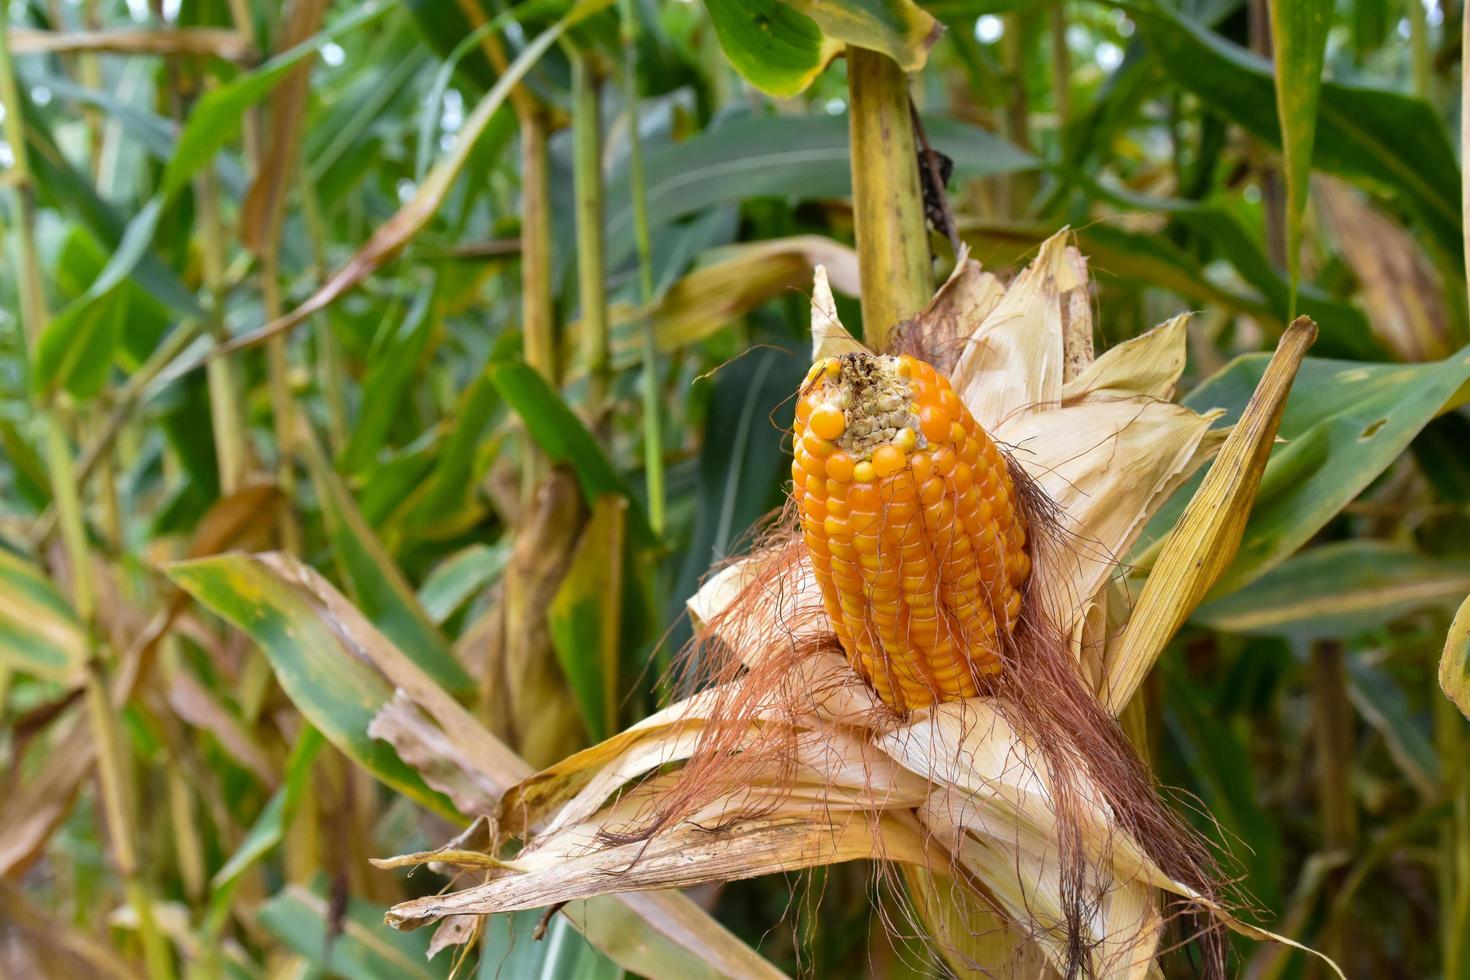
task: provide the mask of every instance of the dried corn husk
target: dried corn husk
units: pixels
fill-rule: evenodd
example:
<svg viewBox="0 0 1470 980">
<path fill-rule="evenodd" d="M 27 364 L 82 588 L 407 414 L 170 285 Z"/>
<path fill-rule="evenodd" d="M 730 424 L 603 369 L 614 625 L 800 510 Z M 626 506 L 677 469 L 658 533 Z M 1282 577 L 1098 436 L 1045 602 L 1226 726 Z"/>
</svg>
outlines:
<svg viewBox="0 0 1470 980">
<path fill-rule="evenodd" d="M 1164 872 L 1118 822 L 1104 790 L 1084 771 L 1068 791 L 1092 907 L 1083 925 L 1082 954 L 1069 942 L 1057 791 L 1035 746 L 1000 698 L 982 697 L 943 704 L 900 718 L 883 706 L 836 652 L 813 652 L 790 667 L 784 710 L 752 710 L 747 720 L 751 745 L 781 728 L 790 751 L 682 821 L 627 844 L 678 781 L 677 764 L 690 760 L 741 680 L 697 694 L 519 784 L 501 800 L 501 831 L 528 841 L 519 854 L 489 870 L 478 886 L 395 906 L 388 921 L 409 927 L 447 916 L 537 907 L 606 892 L 688 886 L 860 858 L 894 862 L 928 872 L 910 880 L 963 888 L 974 918 L 1020 927 L 994 944 L 1063 972 L 1078 962 L 1097 976 L 1146 977 L 1153 967 L 1169 898 L 1206 905 L 1224 924 L 1258 935 Z M 1111 586 L 1118 562 L 1153 512 L 1223 441 L 1214 413 L 1200 414 L 1168 401 L 1184 366 L 1184 318 L 1177 318 L 1090 361 L 1090 318 L 1086 264 L 1059 234 L 1007 288 L 966 258 L 911 328 L 957 338 L 951 378 L 977 419 L 1058 505 L 1062 533 L 1034 557 L 1051 618 L 1094 685 L 1109 673 L 1103 637 L 1126 618 L 1126 594 Z M 828 634 L 811 566 L 799 558 L 773 576 L 769 564 L 751 558 L 722 569 L 689 602 L 691 617 L 706 637 L 732 647 L 754 675 L 772 649 Z M 817 271 L 811 315 L 816 358 L 862 348 L 840 325 L 823 272 Z M 724 612 L 758 595 L 733 627 Z M 936 893 L 920 906 L 945 903 Z"/>
</svg>

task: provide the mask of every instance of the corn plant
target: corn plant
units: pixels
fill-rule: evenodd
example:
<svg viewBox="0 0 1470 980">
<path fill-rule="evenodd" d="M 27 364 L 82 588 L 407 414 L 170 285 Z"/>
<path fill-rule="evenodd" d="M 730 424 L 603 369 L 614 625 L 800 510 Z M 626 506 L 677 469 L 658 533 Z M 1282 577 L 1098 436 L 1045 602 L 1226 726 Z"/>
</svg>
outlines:
<svg viewBox="0 0 1470 980">
<path fill-rule="evenodd" d="M 1470 335 L 1458 130 L 1465 6 L 1439 1 L 823 0 L 104 3 L 0 3 L 0 734 L 7 791 L 0 803 L 0 975 L 131 976 L 1470 976 L 1470 599 Z"/>
</svg>

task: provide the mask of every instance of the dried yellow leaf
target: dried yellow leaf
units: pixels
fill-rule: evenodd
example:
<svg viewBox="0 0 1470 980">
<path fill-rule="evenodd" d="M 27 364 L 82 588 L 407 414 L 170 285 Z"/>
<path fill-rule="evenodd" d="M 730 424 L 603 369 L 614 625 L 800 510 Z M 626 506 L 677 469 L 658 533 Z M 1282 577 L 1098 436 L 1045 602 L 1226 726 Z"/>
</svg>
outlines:
<svg viewBox="0 0 1470 980">
<path fill-rule="evenodd" d="M 1296 319 L 1282 338 L 1238 424 L 1226 440 L 1217 459 L 1163 545 L 1129 621 L 1116 655 L 1110 660 L 1101 695 L 1114 714 L 1121 711 L 1175 633 L 1235 558 L 1255 495 L 1271 451 L 1292 382 L 1317 332 L 1314 322 L 1304 317 Z"/>
<path fill-rule="evenodd" d="M 1470 597 L 1460 607 L 1449 630 L 1439 668 L 1439 682 L 1443 691 L 1466 717 L 1470 719 Z"/>
</svg>

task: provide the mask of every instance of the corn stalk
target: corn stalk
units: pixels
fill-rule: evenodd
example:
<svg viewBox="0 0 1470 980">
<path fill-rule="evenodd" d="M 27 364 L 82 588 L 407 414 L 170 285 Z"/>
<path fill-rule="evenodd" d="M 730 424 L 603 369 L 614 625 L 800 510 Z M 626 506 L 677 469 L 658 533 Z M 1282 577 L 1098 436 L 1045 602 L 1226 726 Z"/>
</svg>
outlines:
<svg viewBox="0 0 1470 980">
<path fill-rule="evenodd" d="M 1342 643 L 1335 641 L 1319 641 L 1312 648 L 1312 674 L 1318 805 L 1323 849 L 1329 853 L 1349 855 L 1356 842 L 1356 811 L 1352 793 L 1353 715 L 1348 696 L 1346 655 Z M 1339 929 L 1333 928 L 1322 939 L 1322 950 L 1340 961 L 1350 947 Z M 1329 874 L 1328 893 L 1338 890 L 1347 874 L 1343 868 Z"/>
<path fill-rule="evenodd" d="M 600 102 L 601 72 L 593 53 L 585 52 L 573 56 L 573 76 L 574 180 L 575 184 L 578 282 L 581 311 L 580 332 L 583 359 L 587 377 L 586 416 L 595 431 L 603 431 L 610 377 L 610 336 L 605 284 L 604 199 L 601 158 L 602 143 Z"/>
<path fill-rule="evenodd" d="M 883 350 L 893 327 L 919 310 L 931 295 L 930 256 L 909 105 L 908 80 L 901 68 L 888 56 L 860 48 L 848 47 L 850 139 L 855 228 L 860 267 L 864 335 L 870 347 Z"/>
<path fill-rule="evenodd" d="M 87 539 L 83 511 L 58 397 L 42 403 L 37 395 L 36 415 L 45 431 L 45 461 L 71 580 L 73 609 L 88 635 L 89 655 L 84 684 L 88 718 L 95 747 L 105 823 L 124 893 L 137 916 L 139 933 L 150 976 L 164 979 L 173 977 L 172 957 L 153 913 L 153 902 L 139 865 L 123 737 L 106 688 L 104 651 L 96 640 L 96 594 L 92 579 L 93 559 Z M 14 156 L 10 177 L 18 218 L 17 236 L 21 260 L 21 310 L 27 353 L 31 355 L 49 318 L 35 237 L 34 195 L 15 71 L 8 44 L 9 22 L 8 6 L 0 4 L 0 104 L 5 114 L 5 135 Z"/>
<path fill-rule="evenodd" d="M 662 534 L 665 524 L 665 486 L 657 348 L 651 320 L 647 312 L 653 298 L 653 276 L 651 260 L 651 234 L 649 229 L 640 126 L 639 97 L 636 62 L 637 21 L 631 0 L 619 0 L 622 88 L 626 107 L 629 145 L 629 169 L 638 263 L 638 294 L 643 363 L 640 388 L 642 397 L 645 475 L 650 525 L 656 534 Z"/>
</svg>

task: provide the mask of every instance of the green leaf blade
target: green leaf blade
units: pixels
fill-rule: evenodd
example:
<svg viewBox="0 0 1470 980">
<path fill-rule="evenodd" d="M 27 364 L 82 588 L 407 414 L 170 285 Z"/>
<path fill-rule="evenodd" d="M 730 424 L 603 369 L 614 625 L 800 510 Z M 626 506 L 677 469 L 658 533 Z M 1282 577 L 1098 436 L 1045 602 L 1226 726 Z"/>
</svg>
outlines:
<svg viewBox="0 0 1470 980">
<path fill-rule="evenodd" d="M 1312 156 L 1319 169 L 1397 192 L 1419 217 L 1446 253 L 1458 258 L 1463 250 L 1460 215 L 1460 170 L 1449 134 L 1438 110 L 1425 101 L 1381 88 L 1332 82 L 1321 84 Z M 1277 148 L 1283 145 L 1283 135 L 1276 109 L 1275 84 L 1271 63 L 1224 39 L 1161 3 L 1133 0 L 1126 5 L 1154 55 L 1172 80 L 1254 135 Z"/>
<path fill-rule="evenodd" d="M 1212 601 L 1246 585 L 1290 557 L 1401 454 L 1419 431 L 1441 412 L 1470 377 L 1469 347 L 1442 361 L 1419 365 L 1370 364 L 1309 358 L 1303 363 L 1278 431 L 1282 441 L 1274 448 L 1235 562 L 1211 592 Z M 1245 405 L 1268 359 L 1262 354 L 1240 356 L 1185 397 L 1185 405 L 1201 411 L 1219 407 L 1227 409 L 1220 425 L 1232 424 Z M 1182 487 L 1152 520 L 1134 554 L 1142 562 L 1177 519 L 1199 478 Z"/>
<path fill-rule="evenodd" d="M 626 481 L 614 467 L 602 448 L 561 396 L 532 368 L 523 362 L 495 364 L 489 370 L 491 380 L 507 404 L 519 415 L 532 439 L 552 461 L 569 466 L 575 473 L 589 507 L 603 494 L 615 494 L 626 498 L 635 504 L 630 510 L 633 527 L 644 542 L 652 541 L 652 532 Z"/>
<path fill-rule="evenodd" d="M 1291 316 L 1295 315 L 1295 296 L 1299 281 L 1303 215 L 1307 201 L 1328 30 L 1332 7 L 1330 0 L 1271 0 L 1271 29 L 1276 66 L 1275 83 L 1287 188 L 1287 255 L 1292 294 Z"/>
<path fill-rule="evenodd" d="M 705 5 L 722 48 L 738 72 L 759 89 L 775 97 L 791 97 L 803 92 L 841 50 L 841 45 L 826 36 L 814 20 L 781 0 L 705 0 Z"/>
<path fill-rule="evenodd" d="M 462 819 L 448 798 L 429 788 L 417 771 L 402 761 L 389 745 L 367 735 L 369 725 L 394 692 L 386 681 L 344 646 L 343 640 L 323 619 L 316 608 L 248 555 L 228 555 L 175 564 L 166 570 L 173 581 L 210 610 L 252 638 L 266 656 L 283 690 L 307 719 L 344 754 L 389 787 L 451 821 Z"/>
</svg>

